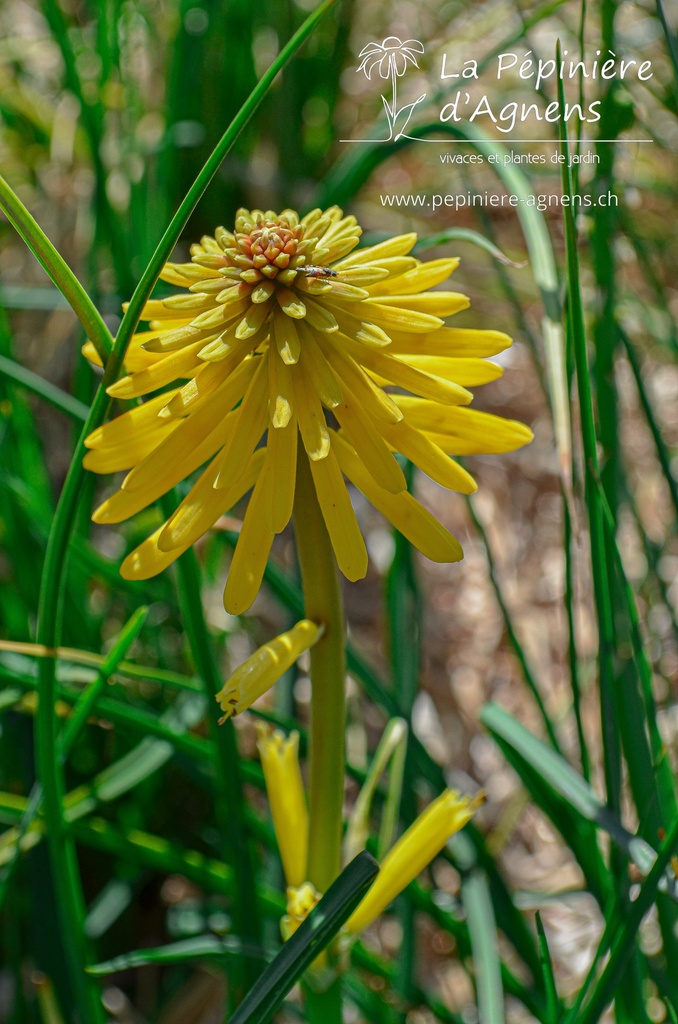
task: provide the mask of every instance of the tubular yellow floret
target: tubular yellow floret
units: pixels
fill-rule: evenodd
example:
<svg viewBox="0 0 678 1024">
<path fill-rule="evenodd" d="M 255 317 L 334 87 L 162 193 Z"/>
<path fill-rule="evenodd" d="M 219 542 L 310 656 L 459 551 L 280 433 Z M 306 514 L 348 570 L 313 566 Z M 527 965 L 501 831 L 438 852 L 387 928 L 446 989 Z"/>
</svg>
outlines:
<svg viewBox="0 0 678 1024">
<path fill-rule="evenodd" d="M 299 656 L 316 642 L 322 634 L 324 628 L 304 618 L 290 630 L 279 635 L 260 648 L 235 670 L 216 697 L 224 713 L 220 724 L 230 717 L 247 709 L 260 697 L 270 689 L 273 685 L 294 663 Z"/>
<path fill-rule="evenodd" d="M 355 935 L 370 925 L 394 899 L 437 855 L 451 836 L 461 829 L 469 821 L 484 799 L 483 793 L 470 799 L 451 790 L 445 790 L 416 820 L 386 855 L 376 880 L 345 926 L 348 932 Z"/>
<path fill-rule="evenodd" d="M 299 733 L 293 732 L 287 737 L 279 730 L 257 723 L 259 738 L 257 744 L 260 755 L 273 824 L 287 886 L 297 889 L 302 886 L 306 879 L 308 840 L 308 811 L 298 756 Z"/>
</svg>

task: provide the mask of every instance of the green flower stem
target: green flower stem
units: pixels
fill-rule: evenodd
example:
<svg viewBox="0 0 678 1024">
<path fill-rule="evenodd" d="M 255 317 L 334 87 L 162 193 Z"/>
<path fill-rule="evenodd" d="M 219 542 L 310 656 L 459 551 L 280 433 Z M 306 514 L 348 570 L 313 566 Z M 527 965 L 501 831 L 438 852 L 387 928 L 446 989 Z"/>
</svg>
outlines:
<svg viewBox="0 0 678 1024">
<path fill-rule="evenodd" d="M 312 692 L 309 737 L 309 844 L 307 877 L 320 893 L 325 893 L 341 871 L 342 812 L 345 765 L 345 727 L 346 707 L 345 684 L 345 621 L 342 596 L 332 546 L 318 501 L 307 458 L 300 445 L 298 460 L 294 518 L 298 554 L 301 571 L 306 617 L 325 626 L 325 633 L 310 651 Z M 342 1024 L 341 984 L 337 978 L 325 991 L 315 992 L 306 988 L 306 1007 L 308 1019 L 315 1024 Z"/>
<path fill-rule="evenodd" d="M 310 651 L 312 689 L 309 740 L 309 804 L 310 820 L 307 876 L 320 893 L 325 893 L 340 871 L 341 859 L 342 812 L 345 764 L 345 624 L 343 604 L 333 550 L 316 494 L 306 454 L 301 449 L 298 459 L 294 519 L 307 618 L 326 627 L 324 634 Z"/>
</svg>

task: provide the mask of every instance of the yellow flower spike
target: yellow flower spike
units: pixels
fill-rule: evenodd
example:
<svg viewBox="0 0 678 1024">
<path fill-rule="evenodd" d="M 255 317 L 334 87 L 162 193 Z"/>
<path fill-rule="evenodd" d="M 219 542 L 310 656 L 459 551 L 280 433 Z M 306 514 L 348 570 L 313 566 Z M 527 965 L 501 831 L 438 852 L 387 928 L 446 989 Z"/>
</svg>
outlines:
<svg viewBox="0 0 678 1024">
<path fill-rule="evenodd" d="M 297 889 L 302 886 L 306 879 L 309 820 L 305 793 L 298 758 L 299 733 L 293 732 L 287 737 L 279 730 L 274 730 L 261 723 L 257 723 L 259 737 L 257 744 L 260 755 L 273 824 L 287 886 Z"/>
<path fill-rule="evenodd" d="M 276 681 L 291 667 L 300 655 L 314 645 L 324 631 L 324 627 L 305 619 L 299 622 L 290 630 L 279 635 L 261 647 L 236 669 L 215 697 L 225 714 L 220 720 L 220 724 L 250 707 L 255 701 L 271 688 Z"/>
<path fill-rule="evenodd" d="M 300 887 L 287 887 L 287 913 L 282 918 L 280 924 L 282 937 L 286 941 L 293 935 L 319 901 L 321 896 L 310 882 L 304 882 Z"/>
<path fill-rule="evenodd" d="M 128 375 L 109 387 L 110 394 L 122 398 L 144 397 L 170 385 L 173 391 L 104 425 L 89 437 L 85 466 L 96 473 L 130 470 L 122 488 L 95 514 L 98 521 L 117 522 L 134 515 L 207 463 L 202 477 L 192 483 L 185 500 L 195 525 L 190 544 L 215 524 L 253 486 L 224 595 L 225 608 L 234 615 L 247 610 L 257 594 L 274 536 L 286 528 L 298 483 L 296 454 L 310 462 L 315 490 L 340 569 L 353 581 L 367 572 L 367 555 L 343 480 L 345 476 L 400 530 L 409 523 L 414 545 L 443 562 L 460 559 L 460 544 L 434 519 L 434 542 L 429 542 L 431 516 L 404 487 L 396 455 L 403 455 L 445 487 L 469 493 L 476 485 L 449 457 L 454 454 L 504 452 L 520 447 L 532 438 L 527 427 L 464 408 L 474 398 L 466 386 L 494 380 L 501 368 L 484 360 L 511 343 L 502 332 L 448 327 L 444 321 L 469 304 L 464 294 L 439 289 L 458 265 L 453 257 L 423 262 L 410 255 L 417 238 L 412 232 L 357 250 L 361 230 L 355 219 L 335 207 L 300 218 L 294 211 L 238 210 L 233 232 L 221 227 L 191 247 L 191 262 L 166 264 L 162 278 L 182 290 L 169 298 L 148 300 L 141 316 L 149 329 L 135 334 L 125 359 Z M 127 558 L 124 569 L 152 576 L 163 570 L 184 551 L 170 519 Z M 251 468 L 260 450 L 268 451 L 265 469 L 252 481 Z M 207 473 L 222 497 L 212 495 L 201 483 Z M 97 362 L 90 343 L 84 353 Z M 270 440 L 279 431 L 292 435 Z"/>
<path fill-rule="evenodd" d="M 383 860 L 376 880 L 344 927 L 350 934 L 356 935 L 371 924 L 388 906 L 399 893 L 403 891 L 440 852 L 449 838 L 465 825 L 484 801 L 484 793 L 472 798 L 462 796 L 451 790 L 447 790 L 433 801 L 396 843 Z"/>
</svg>

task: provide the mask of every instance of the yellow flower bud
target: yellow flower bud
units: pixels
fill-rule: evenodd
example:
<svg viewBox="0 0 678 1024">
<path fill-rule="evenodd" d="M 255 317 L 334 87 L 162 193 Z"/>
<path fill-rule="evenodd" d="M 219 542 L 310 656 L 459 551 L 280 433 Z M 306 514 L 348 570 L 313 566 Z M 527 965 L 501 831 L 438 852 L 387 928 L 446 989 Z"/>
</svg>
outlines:
<svg viewBox="0 0 678 1024">
<path fill-rule="evenodd" d="M 306 879 L 308 840 L 308 812 L 305 793 L 298 758 L 298 746 L 299 734 L 293 731 L 287 739 L 283 733 L 258 723 L 259 738 L 258 744 L 273 823 L 287 886 L 299 888 Z"/>
<path fill-rule="evenodd" d="M 220 720 L 220 725 L 230 717 L 247 709 L 273 685 L 292 665 L 301 654 L 312 646 L 322 634 L 324 628 L 308 620 L 302 620 L 290 630 L 278 636 L 260 648 L 236 669 L 219 693 L 216 698 L 225 714 Z"/>
</svg>

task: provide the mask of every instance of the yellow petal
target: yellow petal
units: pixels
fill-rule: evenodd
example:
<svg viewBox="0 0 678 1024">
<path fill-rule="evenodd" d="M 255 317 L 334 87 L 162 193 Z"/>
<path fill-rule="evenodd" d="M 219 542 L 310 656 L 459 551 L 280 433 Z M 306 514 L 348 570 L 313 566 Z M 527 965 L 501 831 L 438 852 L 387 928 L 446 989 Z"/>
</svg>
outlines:
<svg viewBox="0 0 678 1024">
<path fill-rule="evenodd" d="M 200 330 L 189 323 L 185 323 L 171 329 L 167 326 L 160 330 L 148 331 L 136 336 L 141 339 L 142 351 L 148 355 L 161 356 L 184 348 L 196 341 L 202 340 L 203 344 L 209 339 L 214 337 L 214 331 L 205 329 Z"/>
<path fill-rule="evenodd" d="M 365 468 L 354 450 L 342 436 L 333 432 L 331 439 L 332 447 L 343 472 L 362 492 L 371 504 L 419 550 L 434 562 L 452 562 L 461 560 L 463 553 L 459 543 L 407 490 L 395 495 L 379 487 Z"/>
<path fill-rule="evenodd" d="M 251 458 L 244 474 L 230 487 L 217 491 L 213 486 L 217 471 L 214 461 L 208 466 L 161 530 L 157 545 L 161 551 L 185 550 L 212 527 L 216 521 L 234 507 L 237 503 L 255 484 L 261 471 L 266 453 L 266 449 L 259 449 Z"/>
<path fill-rule="evenodd" d="M 141 396 L 173 382 L 180 378 L 191 376 L 201 365 L 197 354 L 202 342 L 197 342 L 157 361 L 151 366 L 120 379 L 107 389 L 107 393 L 113 397 L 127 399 Z"/>
<path fill-rule="evenodd" d="M 297 327 L 295 321 L 281 312 L 274 316 L 274 323 L 273 332 L 277 350 L 284 363 L 292 365 L 298 362 L 300 355 L 300 341 Z"/>
<path fill-rule="evenodd" d="M 350 442 L 368 471 L 379 485 L 391 493 L 398 493 L 406 488 L 406 481 L 402 471 L 379 431 L 387 438 L 389 427 L 397 437 L 402 424 L 390 425 L 381 422 L 378 430 L 375 422 L 360 407 L 351 397 L 336 407 L 334 413 Z"/>
<path fill-rule="evenodd" d="M 295 392 L 295 406 L 300 430 L 305 450 L 312 462 L 325 459 L 329 452 L 330 442 L 324 414 L 319 400 L 307 376 L 303 371 L 296 373 L 294 378 Z"/>
<path fill-rule="evenodd" d="M 337 321 L 329 308 L 309 297 L 305 299 L 306 313 L 305 319 L 314 329 L 324 332 L 335 332 L 338 328 Z"/>
<path fill-rule="evenodd" d="M 145 305 L 139 320 L 146 321 L 164 321 L 181 319 L 181 315 L 176 309 L 172 309 L 165 305 L 165 300 L 149 300 Z M 123 303 L 123 309 L 125 313 L 130 303 Z M 184 317 L 184 323 L 185 321 L 191 317 Z"/>
<path fill-rule="evenodd" d="M 113 448 L 130 443 L 141 434 L 152 433 L 157 430 L 162 431 L 166 424 L 158 418 L 159 411 L 176 392 L 165 393 L 133 408 L 94 430 L 85 440 L 86 448 Z"/>
<path fill-rule="evenodd" d="M 382 281 L 389 277 L 389 270 L 385 267 L 366 266 L 365 267 L 348 268 L 340 272 L 341 281 L 358 287 L 363 290 L 360 286 L 366 287 L 377 282 Z"/>
<path fill-rule="evenodd" d="M 485 357 L 495 355 L 509 347 L 512 343 L 511 338 L 502 332 L 494 331 L 443 327 L 430 334 L 414 336 L 405 332 L 391 332 L 392 345 L 391 354 L 410 353 L 419 353 L 435 356 L 462 357 Z"/>
<path fill-rule="evenodd" d="M 231 422 L 221 411 L 217 402 L 210 402 L 183 421 L 127 475 L 120 490 L 101 505 L 92 516 L 94 521 L 100 523 L 120 522 L 150 504 L 209 459 L 224 443 L 224 439 L 229 433 Z"/>
<path fill-rule="evenodd" d="M 439 290 L 417 294 L 394 294 L 366 300 L 363 308 L 372 309 L 378 305 L 381 320 L 376 322 L 382 322 L 386 315 L 383 309 L 388 308 L 393 315 L 396 309 L 413 314 L 418 313 L 420 317 L 427 315 L 443 318 L 469 307 L 470 301 L 467 296 L 457 292 Z M 375 319 L 373 313 L 367 313 L 368 318 Z M 404 329 L 411 330 L 414 328 L 409 326 Z M 432 325 L 425 330 L 433 330 Z"/>
<path fill-rule="evenodd" d="M 366 349 L 359 350 L 357 345 L 347 344 L 346 351 L 358 358 L 365 368 L 391 383 L 433 400 L 453 405 L 468 405 L 473 399 L 472 393 L 452 382 L 422 372 L 385 352 Z"/>
<path fill-rule="evenodd" d="M 391 275 L 389 279 L 375 284 L 368 289 L 371 297 L 393 295 L 411 295 L 431 288 L 447 279 L 459 264 L 459 258 L 443 258 L 422 263 L 401 275 Z"/>
<path fill-rule="evenodd" d="M 296 319 L 300 319 L 304 317 L 306 313 L 306 306 L 299 296 L 291 289 L 278 287 L 276 291 L 276 298 L 283 312 L 289 317 Z"/>
<path fill-rule="evenodd" d="M 363 349 L 359 345 L 354 346 L 358 356 L 358 360 L 347 353 L 345 344 L 348 340 L 340 336 L 336 344 L 333 337 L 322 344 L 322 351 L 339 381 L 343 391 L 353 396 L 369 414 L 380 420 L 388 422 L 398 422 L 402 417 L 402 413 L 390 395 L 385 392 L 367 375 L 359 364 Z"/>
<path fill-rule="evenodd" d="M 329 409 L 333 409 L 341 402 L 343 397 L 341 387 L 335 375 L 329 365 L 320 347 L 313 338 L 313 333 L 300 324 L 303 340 L 303 350 L 302 371 L 308 375 L 312 387 L 322 403 Z"/>
<path fill-rule="evenodd" d="M 391 337 L 381 328 L 364 318 L 354 315 L 338 304 L 333 304 L 331 308 L 336 321 L 342 334 L 346 335 L 356 341 L 370 347 L 382 348 L 391 345 Z M 361 314 L 361 307 L 357 306 L 356 313 Z"/>
<path fill-rule="evenodd" d="M 272 425 L 276 429 L 283 429 L 287 427 L 293 414 L 294 400 L 294 384 L 290 369 L 276 351 L 270 351 L 268 357 L 269 379 L 269 413 Z"/>
<path fill-rule="evenodd" d="M 383 328 L 387 331 L 391 329 L 419 333 L 428 333 L 442 326 L 443 322 L 438 316 L 430 315 L 427 311 L 421 312 L 406 305 L 401 308 L 391 299 L 384 299 L 378 302 L 374 300 L 366 300 L 359 306 L 360 314 L 364 320 Z M 418 300 L 420 305 L 425 305 L 420 296 L 414 296 L 411 300 L 413 304 Z"/>
<path fill-rule="evenodd" d="M 451 459 L 423 433 L 404 421 L 395 425 L 385 424 L 383 428 L 384 437 L 396 449 L 442 486 L 466 494 L 474 493 L 477 489 L 477 484 L 471 475 Z"/>
<path fill-rule="evenodd" d="M 222 409 L 231 410 L 242 397 L 257 366 L 256 360 L 244 357 L 247 352 L 247 345 L 243 344 L 232 350 L 226 358 L 219 362 L 203 364 L 194 377 L 173 396 L 160 411 L 159 416 L 162 420 L 169 420 L 195 413 L 207 401 L 218 402 Z"/>
<path fill-rule="evenodd" d="M 269 526 L 274 533 L 282 533 L 292 516 L 296 479 L 297 440 L 298 434 L 296 422 L 293 418 L 287 427 L 269 430 L 267 437 L 267 479 L 272 495 L 270 506 Z"/>
<path fill-rule="evenodd" d="M 87 341 L 81 348 L 81 351 L 84 357 L 91 363 L 99 367 L 103 367 L 103 362 L 94 345 L 91 341 Z"/>
<path fill-rule="evenodd" d="M 359 233 L 351 236 L 331 241 L 325 247 L 325 252 L 324 259 L 327 263 L 331 263 L 345 256 L 354 250 L 358 244 L 360 239 Z"/>
<path fill-rule="evenodd" d="M 236 329 L 235 336 L 238 340 L 252 338 L 271 315 L 271 308 L 265 302 L 257 305 L 251 304 Z"/>
<path fill-rule="evenodd" d="M 230 436 L 218 458 L 218 473 L 214 487 L 224 488 L 236 482 L 244 472 L 252 453 L 261 439 L 267 424 L 268 356 L 253 359 L 256 368 L 237 412 L 237 424 Z"/>
<path fill-rule="evenodd" d="M 353 253 L 334 265 L 334 270 L 342 270 L 368 264 L 383 265 L 383 261 L 388 258 L 406 256 L 416 244 L 417 236 L 414 232 L 391 238 L 375 245 L 363 248 Z"/>
<path fill-rule="evenodd" d="M 160 550 L 157 543 L 162 527 L 160 527 L 148 538 L 125 558 L 120 567 L 120 575 L 126 580 L 144 580 L 155 576 L 166 568 L 182 553 L 182 549 L 175 549 L 170 552 L 164 552 Z"/>
<path fill-rule="evenodd" d="M 275 536 L 268 524 L 270 519 L 269 507 L 272 497 L 263 472 L 259 477 L 250 499 L 231 563 L 224 592 L 224 604 L 226 611 L 233 615 L 240 615 L 251 606 L 260 588 L 269 554 Z"/>
<path fill-rule="evenodd" d="M 128 470 L 140 463 L 163 442 L 177 425 L 170 423 L 160 428 L 146 429 L 118 444 L 108 444 L 93 448 L 87 452 L 83 459 L 83 466 L 89 471 L 101 474 L 117 472 L 121 470 Z"/>
<path fill-rule="evenodd" d="M 339 568 L 346 578 L 352 581 L 364 578 L 367 572 L 368 558 L 366 549 L 340 469 L 332 448 L 326 458 L 320 461 L 310 461 L 310 466 L 317 495 Z"/>
<path fill-rule="evenodd" d="M 515 450 L 530 442 L 533 437 L 532 431 L 524 423 L 472 409 L 437 405 L 425 399 L 396 395 L 395 400 L 404 413 L 406 421 L 412 426 L 426 431 L 430 438 L 445 451 L 451 454 L 503 453 Z"/>
<path fill-rule="evenodd" d="M 421 371 L 464 386 L 472 386 L 481 385 L 495 380 L 501 377 L 503 373 L 502 367 L 495 363 L 485 359 L 467 358 L 452 358 L 414 353 L 395 357 Z"/>
<path fill-rule="evenodd" d="M 220 276 L 217 269 L 211 269 L 204 265 L 199 265 L 193 262 L 180 264 L 175 264 L 170 262 L 165 265 L 159 276 L 161 280 L 171 284 L 186 287 L 190 284 L 199 280 L 208 279 Z M 222 255 L 221 260 L 221 265 L 226 265 Z"/>
</svg>

